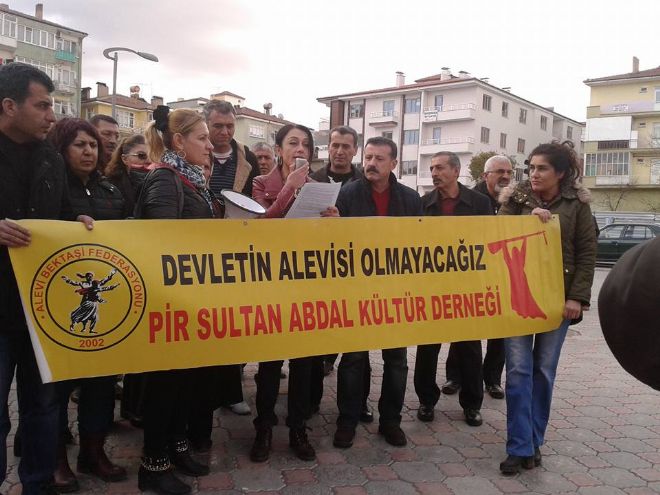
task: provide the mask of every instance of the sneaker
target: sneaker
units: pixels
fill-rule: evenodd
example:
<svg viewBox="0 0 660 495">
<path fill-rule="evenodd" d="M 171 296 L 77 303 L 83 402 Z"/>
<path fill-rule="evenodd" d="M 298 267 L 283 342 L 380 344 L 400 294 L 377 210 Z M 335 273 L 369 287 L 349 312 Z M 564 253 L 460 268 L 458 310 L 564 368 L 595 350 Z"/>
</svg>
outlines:
<svg viewBox="0 0 660 495">
<path fill-rule="evenodd" d="M 248 405 L 246 401 L 242 401 L 234 404 L 231 404 L 227 407 L 235 414 L 240 415 L 247 415 L 251 414 L 251 409 L 249 405 Z"/>
<path fill-rule="evenodd" d="M 355 436 L 355 428 L 347 426 L 338 426 L 333 439 L 333 445 L 338 448 L 349 448 L 353 445 L 353 441 Z"/>
<path fill-rule="evenodd" d="M 264 462 L 268 460 L 272 444 L 272 428 L 267 427 L 257 428 L 256 436 L 249 455 L 252 462 Z"/>
<path fill-rule="evenodd" d="M 520 472 L 520 468 L 528 469 L 532 469 L 534 466 L 534 457 L 522 457 L 510 455 L 500 464 L 500 471 L 505 475 L 514 475 Z"/>
<path fill-rule="evenodd" d="M 290 428 L 289 433 L 289 445 L 299 459 L 306 461 L 310 461 L 315 460 L 316 456 L 314 448 L 309 442 L 306 431 L 306 427 L 305 426 L 297 428 Z"/>
<path fill-rule="evenodd" d="M 485 388 L 486 391 L 492 398 L 497 399 L 502 399 L 506 396 L 503 389 L 500 385 L 496 384 L 492 384 L 494 385 L 486 385 Z"/>
<path fill-rule="evenodd" d="M 407 443 L 407 439 L 403 431 L 399 425 L 380 425 L 378 431 L 379 433 L 383 435 L 387 443 L 394 446 L 405 446 Z"/>
</svg>

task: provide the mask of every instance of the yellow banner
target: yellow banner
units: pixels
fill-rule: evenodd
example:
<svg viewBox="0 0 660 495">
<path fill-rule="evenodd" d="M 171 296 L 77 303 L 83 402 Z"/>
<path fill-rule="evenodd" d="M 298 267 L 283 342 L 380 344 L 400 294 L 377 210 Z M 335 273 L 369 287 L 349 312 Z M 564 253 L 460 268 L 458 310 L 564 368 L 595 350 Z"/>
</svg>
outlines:
<svg viewBox="0 0 660 495">
<path fill-rule="evenodd" d="M 154 220 L 98 221 L 90 233 L 80 223 L 32 220 L 19 222 L 33 233 L 30 247 L 10 250 L 32 339 L 44 382 L 134 372 L 282 359 L 314 355 L 536 333 L 556 328 L 561 320 L 564 295 L 558 218 L 544 225 L 534 216 L 488 217 L 358 218 L 289 220 Z"/>
</svg>

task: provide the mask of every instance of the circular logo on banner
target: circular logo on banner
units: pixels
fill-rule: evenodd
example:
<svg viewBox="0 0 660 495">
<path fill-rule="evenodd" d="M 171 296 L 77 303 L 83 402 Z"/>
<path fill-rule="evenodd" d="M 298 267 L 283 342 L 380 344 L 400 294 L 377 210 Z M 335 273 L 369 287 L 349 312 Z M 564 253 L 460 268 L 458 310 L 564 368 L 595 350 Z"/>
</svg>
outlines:
<svg viewBox="0 0 660 495">
<path fill-rule="evenodd" d="M 85 352 L 100 351 L 117 345 L 129 336 L 141 322 L 146 306 L 146 291 L 142 275 L 132 262 L 120 252 L 106 246 L 93 244 L 79 244 L 67 247 L 49 256 L 41 265 L 32 282 L 30 296 L 30 307 L 35 324 L 50 340 L 67 349 Z"/>
</svg>

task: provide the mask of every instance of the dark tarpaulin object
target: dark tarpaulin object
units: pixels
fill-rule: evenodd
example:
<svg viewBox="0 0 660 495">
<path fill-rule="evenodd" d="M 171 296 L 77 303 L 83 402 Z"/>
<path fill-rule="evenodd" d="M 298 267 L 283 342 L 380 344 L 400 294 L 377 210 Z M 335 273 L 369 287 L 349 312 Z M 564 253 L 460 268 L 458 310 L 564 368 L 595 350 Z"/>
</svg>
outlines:
<svg viewBox="0 0 660 495">
<path fill-rule="evenodd" d="M 627 251 L 610 271 L 600 291 L 598 302 L 600 323 L 606 341 L 616 359 L 626 371 L 642 382 L 660 391 L 660 237 L 641 244 Z"/>
</svg>

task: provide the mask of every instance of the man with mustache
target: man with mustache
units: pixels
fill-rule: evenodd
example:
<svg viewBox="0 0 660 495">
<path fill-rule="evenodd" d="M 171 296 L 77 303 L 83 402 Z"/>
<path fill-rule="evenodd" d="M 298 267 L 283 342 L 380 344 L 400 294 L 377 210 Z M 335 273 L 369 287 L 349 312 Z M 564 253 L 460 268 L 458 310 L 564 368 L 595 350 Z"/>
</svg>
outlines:
<svg viewBox="0 0 660 495">
<path fill-rule="evenodd" d="M 110 161 L 113 153 L 120 139 L 119 126 L 118 122 L 110 116 L 101 114 L 97 114 L 90 118 L 89 121 L 96 129 L 100 135 L 103 147 L 103 155 L 99 157 L 98 162 L 99 170 L 103 173 L 106 166 Z"/>
<path fill-rule="evenodd" d="M 500 205 L 498 199 L 501 190 L 510 184 L 513 173 L 512 165 L 508 157 L 504 155 L 494 155 L 485 162 L 482 180 L 472 189 L 487 196 L 490 200 L 493 213 L 497 214 Z M 488 339 L 487 348 L 483 363 L 483 378 L 486 391 L 493 399 L 504 399 L 504 391 L 501 385 L 501 378 L 504 366 L 504 345 L 502 339 Z M 456 393 L 461 387 L 460 370 L 457 353 L 454 346 L 450 346 L 450 350 L 446 362 L 446 373 L 447 381 L 442 387 L 442 392 L 448 395 Z"/>
<path fill-rule="evenodd" d="M 435 189 L 422 198 L 425 215 L 439 216 L 492 215 L 493 211 L 488 197 L 467 188 L 458 182 L 461 164 L 458 156 L 451 152 L 438 152 L 431 157 L 431 175 Z M 452 342 L 451 347 L 456 355 L 461 386 L 459 397 L 460 404 L 463 409 L 466 423 L 471 426 L 480 426 L 482 422 L 480 411 L 483 400 L 482 373 L 482 353 L 480 341 Z M 436 382 L 438 355 L 442 344 L 418 345 L 417 350 L 414 379 L 415 390 L 420 401 L 420 405 L 417 415 L 418 419 L 425 422 L 434 421 L 434 408 L 440 397 L 440 389 Z"/>
<path fill-rule="evenodd" d="M 336 205 L 341 217 L 381 216 L 422 216 L 422 200 L 416 191 L 398 182 L 393 172 L 397 165 L 397 146 L 392 140 L 382 137 L 374 137 L 369 139 L 365 145 L 363 163 L 364 177 L 345 185 L 340 191 Z M 356 428 L 362 411 L 364 394 L 364 372 L 369 360 L 369 351 L 344 353 L 338 367 L 337 400 L 339 411 L 336 430 L 333 441 L 334 447 L 347 448 L 352 446 Z M 406 435 L 400 427 L 402 407 L 404 400 L 408 368 L 406 348 L 382 349 L 384 365 L 381 392 L 378 408 L 379 412 L 379 432 L 390 445 L 403 446 L 407 443 Z"/>
</svg>

